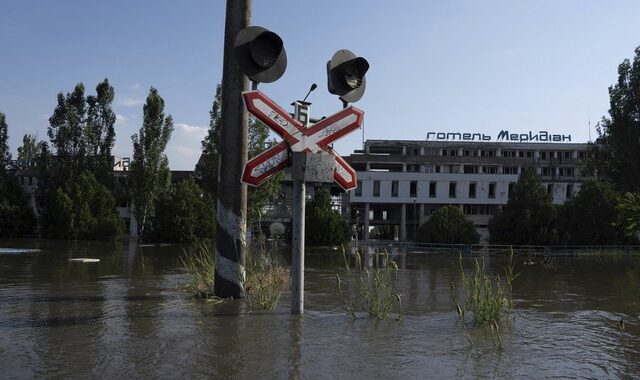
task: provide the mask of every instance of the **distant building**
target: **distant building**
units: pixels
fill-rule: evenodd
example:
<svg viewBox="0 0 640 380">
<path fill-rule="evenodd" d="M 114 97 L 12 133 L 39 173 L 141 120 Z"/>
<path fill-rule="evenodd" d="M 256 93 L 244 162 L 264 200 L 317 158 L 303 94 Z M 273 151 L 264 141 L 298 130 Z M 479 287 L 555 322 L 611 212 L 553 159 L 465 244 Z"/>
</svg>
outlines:
<svg viewBox="0 0 640 380">
<path fill-rule="evenodd" d="M 554 204 L 561 204 L 576 194 L 588 175 L 582 171 L 580 162 L 588 156 L 588 143 L 556 143 L 456 141 L 367 140 L 363 149 L 345 158 L 357 171 L 358 187 L 346 197 L 344 214 L 361 232 L 360 238 L 378 237 L 383 239 L 414 240 L 417 229 L 436 210 L 444 205 L 457 205 L 474 223 L 483 240 L 488 238 L 487 222 L 508 201 L 511 188 L 518 180 L 519 174 L 527 167 L 535 168 L 548 192 L 552 195 Z"/>
</svg>

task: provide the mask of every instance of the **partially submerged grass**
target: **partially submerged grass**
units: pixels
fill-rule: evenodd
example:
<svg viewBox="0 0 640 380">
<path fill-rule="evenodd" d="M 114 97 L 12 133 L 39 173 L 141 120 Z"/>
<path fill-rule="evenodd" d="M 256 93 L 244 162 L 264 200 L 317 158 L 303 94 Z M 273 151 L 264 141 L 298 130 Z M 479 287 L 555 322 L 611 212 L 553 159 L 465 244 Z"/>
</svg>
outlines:
<svg viewBox="0 0 640 380">
<path fill-rule="evenodd" d="M 354 268 L 352 269 L 343 248 L 343 255 L 345 266 L 344 275 L 347 290 L 343 289 L 342 279 L 338 273 L 336 276 L 338 291 L 348 314 L 353 318 L 360 312 L 366 312 L 370 317 L 382 320 L 387 319 L 393 314 L 400 320 L 401 296 L 397 288 L 397 276 L 398 268 L 396 263 L 390 259 L 388 253 L 375 253 L 372 268 L 362 265 L 362 257 L 356 250 Z"/>
<path fill-rule="evenodd" d="M 463 323 L 466 322 L 466 318 L 470 313 L 474 323 L 479 326 L 489 326 L 494 337 L 496 345 L 501 349 L 503 348 L 502 339 L 499 333 L 498 322 L 509 315 L 512 309 L 512 282 L 518 275 L 514 273 L 513 250 L 510 250 L 509 262 L 503 269 L 503 275 L 490 276 L 486 274 L 484 258 L 474 260 L 474 268 L 471 274 L 467 275 L 462 266 L 462 257 L 460 257 L 460 271 L 462 290 L 465 300 L 463 304 L 458 297 L 458 288 L 455 282 L 451 283 L 453 301 L 459 316 Z M 470 335 L 465 330 L 466 336 Z"/>
<path fill-rule="evenodd" d="M 278 251 L 279 246 L 277 241 L 268 247 L 265 237 L 259 237 L 248 252 L 246 259 L 246 276 L 244 282 L 247 304 L 253 309 L 259 308 L 265 310 L 272 310 L 276 307 L 282 293 L 286 289 L 289 282 L 289 274 L 286 268 L 280 265 Z"/>
<path fill-rule="evenodd" d="M 186 289 L 194 293 L 196 297 L 204 299 L 214 299 L 214 291 L 215 259 L 207 244 L 201 244 L 195 251 L 189 254 L 185 252 L 180 258 L 181 263 L 191 277 L 190 283 L 186 285 Z"/>
</svg>

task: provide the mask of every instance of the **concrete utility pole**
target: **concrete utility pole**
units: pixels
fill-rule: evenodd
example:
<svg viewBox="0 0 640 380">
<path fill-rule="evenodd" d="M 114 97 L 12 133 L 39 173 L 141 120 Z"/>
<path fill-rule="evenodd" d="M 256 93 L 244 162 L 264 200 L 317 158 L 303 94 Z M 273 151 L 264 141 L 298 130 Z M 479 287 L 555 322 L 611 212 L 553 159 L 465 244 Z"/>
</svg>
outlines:
<svg viewBox="0 0 640 380">
<path fill-rule="evenodd" d="M 245 275 L 247 196 L 247 185 L 241 182 L 241 175 L 247 159 L 248 116 L 243 103 L 242 92 L 248 89 L 248 79 L 241 71 L 234 57 L 233 51 L 235 38 L 239 32 L 250 25 L 252 0 L 227 0 L 226 11 L 223 72 L 219 170 L 217 204 L 217 221 L 215 251 L 216 269 L 214 283 L 214 291 L 217 296 L 240 298 L 244 296 L 243 284 Z"/>
</svg>

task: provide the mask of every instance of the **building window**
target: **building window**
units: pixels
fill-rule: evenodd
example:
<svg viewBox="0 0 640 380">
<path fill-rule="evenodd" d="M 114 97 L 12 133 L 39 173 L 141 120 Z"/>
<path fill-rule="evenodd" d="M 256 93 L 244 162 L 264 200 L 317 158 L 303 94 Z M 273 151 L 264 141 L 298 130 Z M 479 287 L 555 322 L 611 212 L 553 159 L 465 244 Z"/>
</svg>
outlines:
<svg viewBox="0 0 640 380">
<path fill-rule="evenodd" d="M 495 166 L 483 166 L 482 168 L 482 172 L 485 174 L 497 174 L 497 167 Z"/>
<path fill-rule="evenodd" d="M 456 198 L 456 182 L 450 182 L 449 185 L 449 197 L 452 198 Z"/>
<path fill-rule="evenodd" d="M 374 181 L 373 184 L 373 196 L 375 197 L 379 197 L 380 195 L 380 181 Z"/>
<path fill-rule="evenodd" d="M 483 157 L 494 157 L 496 152 L 494 151 L 496 150 L 481 150 L 480 152 L 480 156 Z"/>
<path fill-rule="evenodd" d="M 477 172 L 477 166 L 473 165 L 464 165 L 464 167 L 463 169 L 465 174 L 476 174 Z"/>
<path fill-rule="evenodd" d="M 395 180 L 391 182 L 391 196 L 394 197 L 398 197 L 398 192 L 399 182 Z"/>
<path fill-rule="evenodd" d="M 495 195 L 496 183 L 490 183 L 489 185 L 488 198 L 494 199 L 495 197 Z"/>
<path fill-rule="evenodd" d="M 360 197 L 362 196 L 362 181 L 358 180 L 357 182 L 357 186 L 355 190 L 355 196 Z"/>
<path fill-rule="evenodd" d="M 514 183 L 509 183 L 508 188 L 508 197 L 510 198 L 511 195 L 513 191 L 514 185 Z"/>
<path fill-rule="evenodd" d="M 570 151 L 565 151 L 563 154 L 563 158 L 568 159 L 570 159 L 572 155 L 572 152 Z"/>
<path fill-rule="evenodd" d="M 440 165 L 436 165 L 435 168 L 435 173 L 440 173 L 441 171 L 441 167 Z"/>
<path fill-rule="evenodd" d="M 410 197 L 416 197 L 417 195 L 417 181 L 411 181 L 410 184 Z"/>
<path fill-rule="evenodd" d="M 550 176 L 550 172 L 551 172 L 549 167 L 542 167 L 541 170 L 541 176 Z"/>
<path fill-rule="evenodd" d="M 573 186 L 572 184 L 568 184 L 566 188 L 566 198 L 569 199 L 573 197 Z"/>
<path fill-rule="evenodd" d="M 518 174 L 518 168 L 513 166 L 505 166 L 507 167 L 503 167 L 503 174 L 507 174 L 512 175 Z"/>
<path fill-rule="evenodd" d="M 516 151 L 508 150 L 504 151 L 502 151 L 502 157 L 516 158 Z"/>
<path fill-rule="evenodd" d="M 547 192 L 548 194 L 552 194 L 553 192 L 553 184 L 548 184 L 547 187 Z"/>
<path fill-rule="evenodd" d="M 455 150 L 449 150 L 449 155 L 453 157 L 457 156 L 458 151 L 454 149 Z"/>
<path fill-rule="evenodd" d="M 431 198 L 435 198 L 436 196 L 437 182 L 430 182 L 429 187 L 429 197 Z"/>
<path fill-rule="evenodd" d="M 565 167 L 563 168 L 559 168 L 559 175 L 562 176 L 567 176 L 572 177 L 575 175 L 575 171 L 573 167 Z"/>
<path fill-rule="evenodd" d="M 470 183 L 469 186 L 469 198 L 476 198 L 476 183 Z"/>
<path fill-rule="evenodd" d="M 544 152 L 540 152 L 540 158 L 541 160 L 545 160 L 546 162 L 547 158 L 547 152 L 543 151 Z"/>
</svg>

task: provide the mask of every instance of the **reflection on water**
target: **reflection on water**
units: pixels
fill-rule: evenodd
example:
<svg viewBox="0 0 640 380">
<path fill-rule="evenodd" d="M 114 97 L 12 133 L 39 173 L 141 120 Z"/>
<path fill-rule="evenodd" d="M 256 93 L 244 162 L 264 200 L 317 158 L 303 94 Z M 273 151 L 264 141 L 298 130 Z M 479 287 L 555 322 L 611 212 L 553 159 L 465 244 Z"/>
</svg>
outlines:
<svg viewBox="0 0 640 380">
<path fill-rule="evenodd" d="M 432 255 L 391 252 L 400 267 L 399 286 L 403 294 L 404 318 L 399 321 L 376 321 L 365 318 L 350 320 L 341 310 L 341 301 L 336 297 L 335 274 L 343 264 L 341 252 L 310 252 L 306 262 L 306 315 L 290 316 L 288 294 L 284 295 L 275 312 L 250 312 L 238 301 L 215 305 L 195 301 L 179 287 L 189 280 L 181 269 L 178 256 L 192 247 L 140 247 L 134 242 L 112 243 L 65 243 L 49 241 L 1 241 L 0 246 L 41 250 L 16 254 L 0 254 L 0 369 L 3 378 L 50 377 L 162 377 L 269 378 L 344 378 L 541 377 L 550 376 L 602 378 L 639 376 L 640 368 L 640 259 L 636 256 L 557 258 L 552 265 L 517 265 L 521 274 L 514 283 L 514 317 L 501 326 L 505 351 L 496 351 L 490 331 L 471 328 L 472 345 L 464 336 L 450 300 L 449 284 L 457 279 L 459 268 L 457 255 Z M 499 271 L 503 262 L 497 257 L 487 257 L 489 271 Z M 99 263 L 74 263 L 67 260 L 76 257 L 100 258 Z M 624 319 L 625 332 L 620 332 L 620 319 Z M 462 265 L 470 267 L 472 260 L 465 258 Z"/>
</svg>

